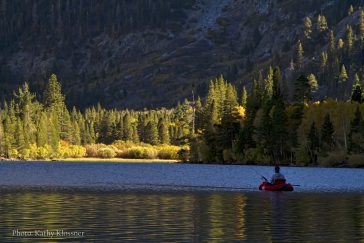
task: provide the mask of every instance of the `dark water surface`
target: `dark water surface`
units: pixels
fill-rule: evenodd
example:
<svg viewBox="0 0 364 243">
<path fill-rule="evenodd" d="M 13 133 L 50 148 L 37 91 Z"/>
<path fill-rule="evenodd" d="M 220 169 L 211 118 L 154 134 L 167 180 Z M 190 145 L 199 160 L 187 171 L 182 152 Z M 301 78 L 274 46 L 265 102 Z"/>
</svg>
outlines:
<svg viewBox="0 0 364 243">
<path fill-rule="evenodd" d="M 329 242 L 364 242 L 364 169 L 352 169 L 304 168 L 285 167 L 281 169 L 289 182 L 301 185 L 296 187 L 294 192 L 282 193 L 259 192 L 260 174 L 269 177 L 274 169 L 270 167 L 175 164 L 115 163 L 9 162 L 0 162 L 0 242 L 123 242 L 127 241 L 144 242 Z M 39 233 L 47 230 L 56 234 L 57 229 L 66 232 L 84 232 L 84 236 L 75 238 L 44 233 L 42 238 Z M 13 235 L 16 230 L 34 234 L 23 237 Z"/>
<path fill-rule="evenodd" d="M 324 193 L 310 192 L 276 193 L 262 192 L 167 192 L 135 191 L 103 192 L 79 191 L 75 192 L 55 191 L 0 191 L 0 242 L 62 242 L 66 241 L 103 242 L 122 242 L 126 241 L 147 242 L 227 242 L 235 241 L 262 242 L 364 242 L 364 193 L 338 193 L 328 192 Z M 26 238 L 16 237 L 12 235 L 15 229 L 22 231 L 47 230 L 84 231 L 84 238 L 74 239 L 67 237 L 49 238 L 45 239 L 30 237 Z"/>
</svg>

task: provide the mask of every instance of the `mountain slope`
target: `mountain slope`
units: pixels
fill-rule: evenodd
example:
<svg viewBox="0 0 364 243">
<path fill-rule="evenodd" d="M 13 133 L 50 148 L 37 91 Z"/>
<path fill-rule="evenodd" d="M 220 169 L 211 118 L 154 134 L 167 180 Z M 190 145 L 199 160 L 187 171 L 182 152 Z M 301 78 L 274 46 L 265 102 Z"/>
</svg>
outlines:
<svg viewBox="0 0 364 243">
<path fill-rule="evenodd" d="M 93 105 L 99 102 L 107 107 L 132 108 L 171 106 L 191 95 L 192 89 L 199 95 L 204 96 L 210 79 L 222 74 L 230 81 L 235 82 L 239 87 L 250 84 L 257 71 L 272 63 L 285 69 L 294 55 L 295 42 L 302 36 L 302 23 L 306 16 L 316 16 L 320 13 L 327 14 L 329 25 L 338 33 L 345 31 L 344 24 L 336 26 L 346 14 L 346 10 L 350 4 L 360 5 L 363 1 L 345 1 L 325 0 L 320 2 L 312 0 L 303 1 L 287 0 L 199 0 L 181 1 L 165 0 L 153 1 L 143 0 L 139 1 L 53 0 L 37 0 L 19 1 L 4 0 L 1 5 L 0 42 L 0 93 L 6 94 L 20 83 L 28 81 L 33 91 L 42 89 L 50 73 L 56 73 L 63 84 L 68 104 L 83 107 Z"/>
</svg>

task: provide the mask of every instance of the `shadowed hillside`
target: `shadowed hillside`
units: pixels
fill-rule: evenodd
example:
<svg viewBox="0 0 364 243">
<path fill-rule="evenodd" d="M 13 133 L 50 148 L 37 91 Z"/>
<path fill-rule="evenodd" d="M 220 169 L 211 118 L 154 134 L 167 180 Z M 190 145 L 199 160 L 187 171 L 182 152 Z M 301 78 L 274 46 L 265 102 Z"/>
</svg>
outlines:
<svg viewBox="0 0 364 243">
<path fill-rule="evenodd" d="M 123 1 L 41 0 L 18 1 L 2 0 L 0 7 L 0 94 L 9 94 L 18 84 L 28 81 L 32 90 L 38 91 L 43 89 L 47 79 L 51 73 L 56 73 L 62 83 L 68 104 L 83 107 L 94 105 L 99 102 L 106 107 L 133 108 L 172 106 L 187 97 L 191 97 L 192 89 L 199 95 L 205 96 L 209 80 L 221 74 L 240 88 L 245 85 L 249 88 L 254 77 L 258 79 L 258 70 L 266 72 L 270 64 L 279 65 L 283 73 L 282 77 L 287 87 L 287 96 L 292 95 L 294 75 L 288 70 L 291 59 L 295 59 L 295 47 L 298 39 L 302 39 L 304 51 L 303 71 L 316 72 L 310 65 L 313 57 L 319 58 L 321 51 L 325 50 L 329 36 L 329 30 L 334 29 L 336 41 L 345 34 L 347 23 L 355 22 L 354 17 L 359 15 L 358 10 L 362 1 L 337 1 L 333 0 L 317 1 L 271 0 L 267 1 L 247 0 L 202 0 L 176 1 L 170 0 L 146 1 Z M 304 23 L 305 17 L 312 17 L 314 30 L 318 14 L 326 15 L 328 26 L 327 32 L 308 41 L 303 41 Z M 336 96 L 336 93 L 323 86 L 317 96 Z M 349 17 L 347 11 L 351 3 L 354 7 L 354 14 Z"/>
</svg>

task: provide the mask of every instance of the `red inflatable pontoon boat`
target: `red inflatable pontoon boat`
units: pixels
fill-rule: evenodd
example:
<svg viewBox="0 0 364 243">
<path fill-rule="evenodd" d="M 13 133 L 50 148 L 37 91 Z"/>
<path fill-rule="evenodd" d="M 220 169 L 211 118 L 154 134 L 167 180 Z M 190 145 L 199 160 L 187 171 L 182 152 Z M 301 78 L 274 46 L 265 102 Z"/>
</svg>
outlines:
<svg viewBox="0 0 364 243">
<path fill-rule="evenodd" d="M 259 190 L 272 191 L 293 191 L 294 189 L 292 185 L 288 183 L 282 183 L 272 184 L 268 182 L 264 182 L 259 186 Z"/>
</svg>

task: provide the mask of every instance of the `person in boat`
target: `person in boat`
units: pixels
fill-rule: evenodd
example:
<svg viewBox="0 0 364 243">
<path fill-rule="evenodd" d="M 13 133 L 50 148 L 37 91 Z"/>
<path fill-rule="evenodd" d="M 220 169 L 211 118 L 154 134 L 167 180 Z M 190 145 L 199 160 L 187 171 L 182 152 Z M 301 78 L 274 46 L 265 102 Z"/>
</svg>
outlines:
<svg viewBox="0 0 364 243">
<path fill-rule="evenodd" d="M 280 173 L 280 168 L 277 164 L 275 167 L 275 175 L 274 173 L 271 179 L 271 184 L 278 184 L 285 183 L 286 180 L 283 174 Z"/>
</svg>

